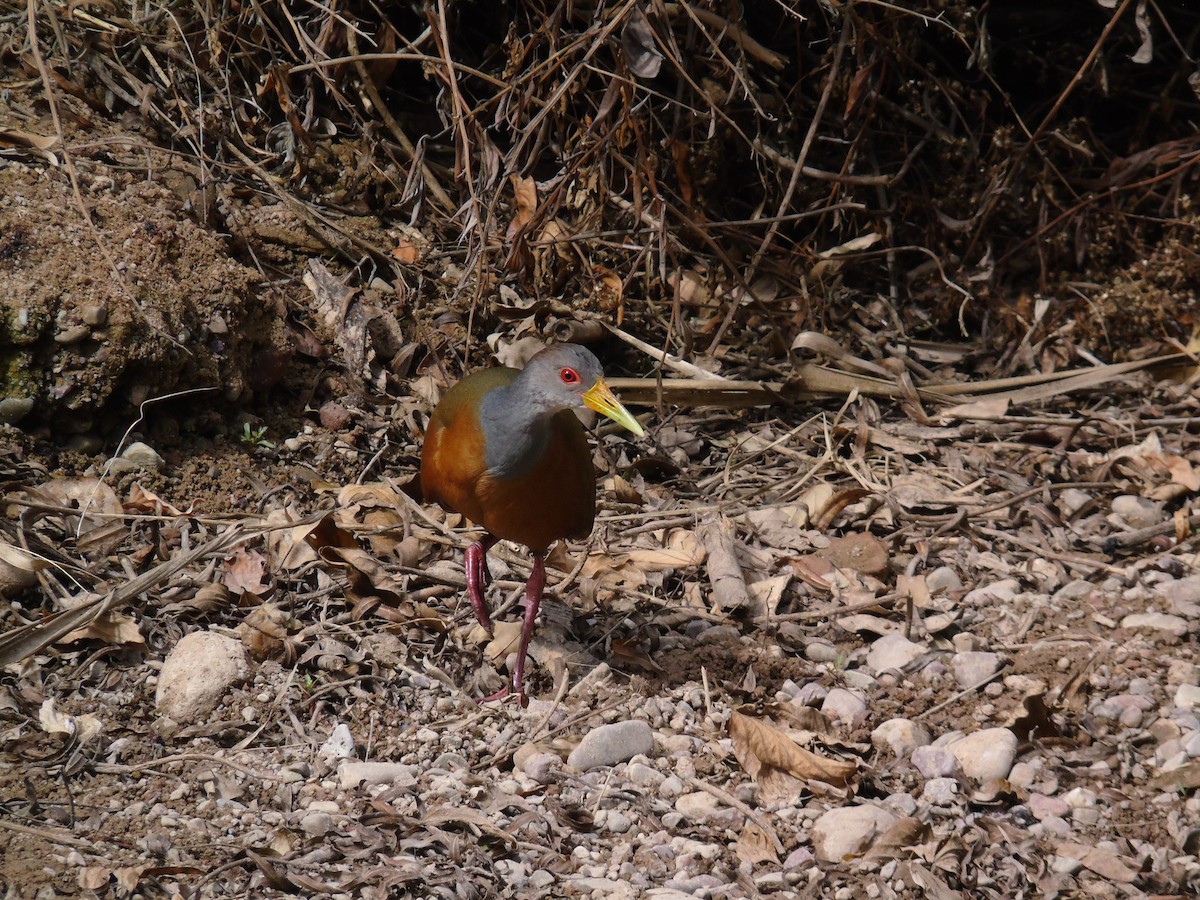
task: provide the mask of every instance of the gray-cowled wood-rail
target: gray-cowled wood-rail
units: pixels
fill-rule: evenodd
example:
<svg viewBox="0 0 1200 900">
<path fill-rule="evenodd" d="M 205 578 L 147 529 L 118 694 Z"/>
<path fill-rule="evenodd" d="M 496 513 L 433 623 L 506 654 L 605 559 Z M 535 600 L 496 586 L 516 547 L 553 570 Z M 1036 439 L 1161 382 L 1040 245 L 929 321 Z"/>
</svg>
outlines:
<svg viewBox="0 0 1200 900">
<path fill-rule="evenodd" d="M 525 589 L 523 622 L 511 686 L 524 705 L 524 665 L 545 585 L 544 555 L 557 539 L 586 539 L 593 527 L 596 505 L 596 478 L 586 432 L 572 410 L 585 406 L 615 421 L 640 437 L 644 430 L 604 383 L 600 363 L 590 351 L 574 344 L 558 344 L 536 353 L 522 370 L 500 367 L 476 371 L 452 387 L 441 400 L 427 425 L 421 463 L 421 484 L 425 498 L 463 515 L 485 530 L 484 536 L 467 548 L 465 564 L 467 592 L 478 622 L 490 635 L 493 629 L 483 590 L 488 579 L 486 554 L 499 538 L 525 545 L 532 553 L 532 570 Z"/>
</svg>

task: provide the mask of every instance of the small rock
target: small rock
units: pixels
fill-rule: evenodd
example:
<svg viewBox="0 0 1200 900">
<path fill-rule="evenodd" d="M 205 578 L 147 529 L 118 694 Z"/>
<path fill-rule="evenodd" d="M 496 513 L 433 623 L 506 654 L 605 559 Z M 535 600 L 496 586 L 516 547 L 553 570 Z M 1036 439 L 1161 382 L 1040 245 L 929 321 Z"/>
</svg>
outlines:
<svg viewBox="0 0 1200 900">
<path fill-rule="evenodd" d="M 319 757 L 329 762 L 333 762 L 353 756 L 355 751 L 355 741 L 349 728 L 345 723 L 340 723 L 335 726 L 328 739 L 323 743 L 318 752 Z"/>
<path fill-rule="evenodd" d="M 563 766 L 562 760 L 557 754 L 550 752 L 539 752 L 528 755 L 522 762 L 521 767 L 522 771 L 535 782 L 545 785 L 550 783 L 556 779 L 556 774 Z"/>
<path fill-rule="evenodd" d="M 1130 614 L 1124 617 L 1119 624 L 1121 628 L 1133 630 L 1138 629 L 1165 631 L 1178 637 L 1187 635 L 1189 628 L 1188 622 L 1182 617 L 1156 612 Z"/>
<path fill-rule="evenodd" d="M 797 690 L 794 695 L 795 701 L 801 705 L 812 706 L 818 705 L 828 695 L 828 689 L 817 682 L 808 682 Z"/>
<path fill-rule="evenodd" d="M 929 746 L 919 746 L 912 751 L 911 756 L 912 764 L 924 778 L 930 779 L 954 776 L 958 768 L 958 762 L 956 756 L 951 750 L 945 748 Z"/>
<path fill-rule="evenodd" d="M 63 329 L 57 332 L 54 336 L 54 341 L 61 345 L 69 345 L 77 343 L 85 339 L 89 336 L 91 329 L 86 324 L 77 324 Z"/>
<path fill-rule="evenodd" d="M 1001 658 L 997 653 L 976 651 L 956 653 L 951 662 L 951 667 L 956 679 L 960 685 L 965 688 L 973 687 L 985 679 L 993 675 L 999 670 L 1001 663 Z"/>
<path fill-rule="evenodd" d="M 1013 599 L 1021 588 L 1017 580 L 1009 578 L 1000 580 L 989 585 L 979 587 L 969 592 L 964 596 L 962 604 L 966 606 L 987 606 L 1002 605 Z"/>
<path fill-rule="evenodd" d="M 1049 816 L 1034 828 L 1040 827 L 1041 831 L 1053 836 L 1064 837 L 1071 833 L 1071 826 L 1064 818 L 1056 816 Z"/>
<path fill-rule="evenodd" d="M 919 747 L 929 744 L 931 739 L 929 732 L 921 725 L 911 720 L 902 718 L 893 718 L 883 723 L 871 732 L 871 743 L 877 750 L 890 749 L 893 755 L 900 759 L 907 758 Z"/>
<path fill-rule="evenodd" d="M 693 821 L 702 821 L 718 811 L 721 805 L 719 799 L 705 791 L 699 791 L 682 795 L 674 802 L 675 809 Z"/>
<path fill-rule="evenodd" d="M 80 316 L 83 323 L 91 327 L 98 327 L 104 325 L 107 320 L 107 310 L 105 306 L 101 305 L 85 305 L 80 310 Z"/>
<path fill-rule="evenodd" d="M 822 663 L 832 663 L 837 661 L 841 654 L 837 647 L 830 643 L 819 639 L 811 642 L 805 647 L 804 653 L 806 658 L 813 662 Z"/>
<path fill-rule="evenodd" d="M 958 574 L 951 568 L 947 566 L 939 566 L 926 575 L 926 585 L 930 593 L 935 595 L 944 592 L 955 592 L 962 591 L 964 586 Z"/>
<path fill-rule="evenodd" d="M 955 755 L 965 775 L 980 783 L 985 783 L 996 779 L 1007 778 L 1014 763 L 1018 741 L 1014 733 L 1004 728 L 989 728 L 966 736 L 950 745 L 949 749 Z"/>
<path fill-rule="evenodd" d="M 843 683 L 848 687 L 854 690 L 866 692 L 874 688 L 878 682 L 873 677 L 862 671 L 855 669 L 848 669 L 842 672 Z"/>
<path fill-rule="evenodd" d="M 868 669 L 877 674 L 887 670 L 902 670 L 908 665 L 926 653 L 926 647 L 922 644 L 910 641 L 901 633 L 884 635 L 872 644 L 866 655 L 866 665 Z"/>
<path fill-rule="evenodd" d="M 860 805 L 832 809 L 822 814 L 813 825 L 811 839 L 816 858 L 828 862 L 842 862 L 846 856 L 861 853 L 868 849 L 876 837 L 892 826 L 897 817 L 887 811 L 871 805 Z"/>
<path fill-rule="evenodd" d="M 1134 495 L 1119 495 L 1112 500 L 1112 512 L 1132 528 L 1137 529 L 1149 527 L 1157 524 L 1163 520 L 1162 503 Z"/>
<path fill-rule="evenodd" d="M 1177 688 L 1174 699 L 1174 703 L 1176 707 L 1188 709 L 1200 706 L 1200 686 L 1192 684 L 1180 684 Z"/>
<path fill-rule="evenodd" d="M 1190 605 L 1200 603 L 1200 575 L 1194 575 L 1166 583 L 1161 588 L 1163 595 L 1169 600 L 1172 605 Z"/>
<path fill-rule="evenodd" d="M 896 792 L 883 799 L 883 804 L 891 811 L 902 817 L 911 816 L 915 815 L 917 807 L 916 802 L 912 795 L 907 792 Z"/>
<path fill-rule="evenodd" d="M 1195 664 L 1185 660 L 1174 659 L 1169 662 L 1167 674 L 1167 683 L 1176 685 L 1185 683 L 1195 685 L 1200 681 L 1200 669 Z"/>
<path fill-rule="evenodd" d="M 34 402 L 32 398 L 10 396 L 0 399 L 0 424 L 12 425 L 21 421 L 34 408 Z"/>
<path fill-rule="evenodd" d="M 1082 863 L 1078 860 L 1068 856 L 1062 856 L 1055 854 L 1050 857 L 1050 870 L 1055 874 L 1068 876 L 1077 874 L 1082 868 Z"/>
<path fill-rule="evenodd" d="M 612 765 L 626 761 L 638 754 L 648 755 L 653 751 L 654 743 L 653 733 L 646 721 L 630 720 L 600 726 L 590 731 L 570 754 L 567 761 L 571 767 L 585 771 L 599 766 Z"/>
<path fill-rule="evenodd" d="M 683 791 L 683 783 L 680 778 L 674 775 L 670 775 L 663 779 L 659 787 L 659 795 L 665 799 L 679 796 Z"/>
<path fill-rule="evenodd" d="M 1019 790 L 1028 790 L 1038 777 L 1038 769 L 1029 763 L 1023 762 L 1018 762 L 1012 769 L 1008 778 L 1011 786 Z"/>
<path fill-rule="evenodd" d="M 1094 808 L 1078 808 L 1073 810 L 1072 815 L 1072 821 L 1078 824 L 1086 826 L 1096 825 L 1100 821 L 1101 815 L 1101 810 Z"/>
<path fill-rule="evenodd" d="M 131 444 L 121 453 L 120 458 L 147 471 L 163 472 L 166 467 L 165 460 L 152 448 L 148 445 L 139 441 Z"/>
<path fill-rule="evenodd" d="M 331 431 L 340 431 L 346 428 L 351 420 L 351 415 L 345 407 L 335 401 L 327 401 L 319 410 L 319 419 L 323 427 Z"/>
<path fill-rule="evenodd" d="M 1200 732 L 1190 732 L 1183 740 L 1182 745 L 1182 749 L 1189 757 L 1193 758 L 1200 757 Z"/>
<path fill-rule="evenodd" d="M 814 854 L 806 847 L 799 847 L 790 853 L 783 863 L 783 868 L 785 871 L 791 869 L 810 866 L 815 860 Z"/>
<path fill-rule="evenodd" d="M 927 803 L 937 806 L 946 806 L 951 805 L 957 801 L 959 792 L 959 785 L 956 779 L 948 777 L 936 777 L 926 781 L 920 798 Z"/>
<path fill-rule="evenodd" d="M 1064 794 L 1062 799 L 1070 808 L 1075 809 L 1095 806 L 1098 802 L 1099 796 L 1096 792 L 1090 789 L 1081 787 L 1077 787 L 1072 789 Z"/>
<path fill-rule="evenodd" d="M 230 687 L 246 678 L 249 673 L 249 664 L 245 648 L 240 641 L 211 632 L 195 632 L 183 637 L 167 657 L 158 678 L 155 703 L 159 712 L 181 723 L 194 723 L 213 709 Z"/>
<path fill-rule="evenodd" d="M 632 783 L 652 788 L 658 788 L 665 779 L 664 775 L 656 769 L 642 763 L 630 762 L 626 768 L 626 778 Z"/>
<path fill-rule="evenodd" d="M 623 834 L 629 831 L 633 823 L 630 817 L 616 810 L 610 810 L 606 823 L 606 829 L 610 832 L 618 834 Z"/>
<path fill-rule="evenodd" d="M 1061 798 L 1049 797 L 1039 793 L 1031 793 L 1029 798 L 1028 805 L 1031 812 L 1036 819 L 1041 821 L 1051 816 L 1065 817 L 1070 811 L 1069 805 Z"/>
<path fill-rule="evenodd" d="M 416 783 L 411 766 L 401 763 L 376 761 L 372 762 L 352 761 L 347 760 L 340 765 L 338 772 L 340 786 L 345 790 L 353 789 L 362 784 L 369 785 L 388 785 L 411 786 Z"/>
<path fill-rule="evenodd" d="M 309 811 L 300 819 L 300 827 L 307 834 L 313 837 L 323 837 L 335 829 L 336 825 L 332 816 L 325 812 Z"/>
<path fill-rule="evenodd" d="M 1054 593 L 1053 598 L 1056 601 L 1078 600 L 1091 595 L 1096 591 L 1096 586 L 1090 582 L 1085 580 L 1076 580 L 1068 583 Z"/>
<path fill-rule="evenodd" d="M 1126 694 L 1118 694 L 1102 699 L 1092 707 L 1092 713 L 1098 718 L 1120 720 L 1123 724 L 1132 719 L 1135 726 L 1141 719 L 1143 713 L 1155 705 L 1149 697 Z"/>
<path fill-rule="evenodd" d="M 822 704 L 821 710 L 828 718 L 838 720 L 848 727 L 853 727 L 865 718 L 867 713 L 867 706 L 864 698 L 856 692 L 841 688 L 834 688 L 829 691 Z"/>
</svg>

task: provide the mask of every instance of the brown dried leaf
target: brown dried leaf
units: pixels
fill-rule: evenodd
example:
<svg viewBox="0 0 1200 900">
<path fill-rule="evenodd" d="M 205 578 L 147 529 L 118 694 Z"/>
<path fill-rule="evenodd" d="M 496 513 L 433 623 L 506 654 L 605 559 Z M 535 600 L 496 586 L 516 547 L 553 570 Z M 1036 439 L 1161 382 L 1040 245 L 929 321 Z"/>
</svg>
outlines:
<svg viewBox="0 0 1200 900">
<path fill-rule="evenodd" d="M 79 514 L 63 514 L 65 529 L 78 535 L 78 549 L 90 554 L 103 555 L 112 552 L 126 537 L 127 529 L 122 519 L 124 510 L 115 493 L 105 482 L 93 477 L 51 479 L 28 492 L 39 495 L 46 503 L 76 508 L 82 512 L 82 522 Z"/>
<path fill-rule="evenodd" d="M 624 560 L 643 572 L 671 571 L 699 566 L 705 559 L 705 551 L 695 533 L 686 529 L 675 529 L 669 534 L 666 547 L 633 550 L 624 555 Z"/>
<path fill-rule="evenodd" d="M 266 560 L 261 552 L 249 548 L 239 548 L 224 560 L 221 582 L 227 586 L 239 598 L 261 598 L 273 589 L 265 582 Z"/>
<path fill-rule="evenodd" d="M 128 498 L 124 504 L 124 508 L 130 512 L 136 512 L 159 516 L 183 516 L 188 514 L 178 509 L 165 501 L 156 494 L 144 488 L 138 483 L 134 483 L 130 489 Z"/>
<path fill-rule="evenodd" d="M 67 634 L 58 643 L 67 644 L 82 640 L 98 640 L 109 645 L 128 645 L 145 643 L 137 624 L 130 616 L 109 609 L 86 625 Z"/>
<path fill-rule="evenodd" d="M 255 658 L 261 660 L 272 658 L 284 660 L 285 664 L 291 664 L 297 656 L 298 646 L 288 637 L 289 629 L 296 623 L 292 617 L 274 604 L 264 603 L 251 611 L 237 628 L 238 635 L 242 643 Z"/>
<path fill-rule="evenodd" d="M 1137 879 L 1137 869 L 1129 865 L 1115 853 L 1111 851 L 1074 842 L 1064 842 L 1055 849 L 1058 855 L 1077 860 L 1089 870 L 1111 881 L 1129 884 Z"/>
<path fill-rule="evenodd" d="M 890 555 L 885 544 L 879 538 L 864 532 L 851 534 L 834 539 L 827 548 L 818 551 L 818 555 L 826 559 L 839 568 L 867 575 L 880 575 L 887 571 Z"/>
<path fill-rule="evenodd" d="M 752 865 L 761 862 L 766 862 L 775 865 L 779 865 L 779 858 L 774 845 L 778 838 L 773 841 L 770 834 L 756 823 L 748 821 L 737 839 L 735 847 L 739 859 Z"/>
<path fill-rule="evenodd" d="M 522 621 L 502 621 L 493 623 L 493 634 L 484 651 L 488 658 L 497 663 L 502 662 L 509 654 L 517 652 L 522 626 Z M 479 627 L 479 633 L 484 634 L 483 630 Z"/>
<path fill-rule="evenodd" d="M 746 581 L 737 557 L 738 543 L 734 523 L 722 515 L 700 527 L 699 534 L 708 558 L 706 568 L 712 591 L 712 607 L 714 611 L 727 612 L 745 607 L 751 602 Z"/>
<path fill-rule="evenodd" d="M 510 179 L 514 192 L 514 213 L 506 233 L 506 240 L 510 242 L 520 234 L 531 221 L 536 211 L 538 203 L 536 184 L 532 177 L 523 177 L 513 174 Z"/>
<path fill-rule="evenodd" d="M 772 724 L 734 711 L 728 726 L 738 763 L 755 780 L 765 795 L 774 799 L 792 796 L 810 781 L 819 781 L 839 787 L 844 786 L 857 769 L 854 763 L 824 758 L 800 747 L 784 732 Z"/>
<path fill-rule="evenodd" d="M 869 859 L 905 859 L 913 855 L 914 849 L 930 837 L 931 830 L 928 825 L 914 817 L 901 817 L 886 832 L 874 841 L 864 858 Z"/>
</svg>

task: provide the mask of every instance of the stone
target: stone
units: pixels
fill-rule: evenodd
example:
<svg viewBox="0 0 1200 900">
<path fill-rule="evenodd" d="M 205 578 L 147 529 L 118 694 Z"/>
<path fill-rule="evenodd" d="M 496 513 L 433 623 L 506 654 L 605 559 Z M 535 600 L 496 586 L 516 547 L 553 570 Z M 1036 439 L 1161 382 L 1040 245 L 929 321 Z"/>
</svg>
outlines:
<svg viewBox="0 0 1200 900">
<path fill-rule="evenodd" d="M 318 752 L 319 756 L 326 761 L 333 762 L 353 756 L 355 752 L 355 742 L 349 727 L 342 722 L 335 726 L 328 739 L 323 743 Z"/>
<path fill-rule="evenodd" d="M 946 592 L 958 592 L 963 590 L 964 585 L 959 576 L 953 569 L 947 566 L 941 566 L 934 569 L 926 575 L 926 585 L 929 591 L 933 595 Z"/>
<path fill-rule="evenodd" d="M 120 458 L 146 471 L 163 472 L 166 467 L 165 461 L 153 448 L 142 442 L 133 442 L 121 453 Z"/>
<path fill-rule="evenodd" d="M 921 796 L 922 801 L 935 806 L 948 806 L 958 801 L 959 784 L 956 779 L 948 777 L 929 778 L 925 783 Z"/>
<path fill-rule="evenodd" d="M 300 821 L 301 830 L 310 836 L 320 838 L 335 830 L 336 824 L 332 816 L 326 812 L 318 811 L 309 811 L 304 814 Z"/>
<path fill-rule="evenodd" d="M 248 676 L 250 669 L 247 653 L 241 641 L 205 630 L 184 636 L 167 657 L 160 672 L 156 689 L 155 705 L 159 712 L 180 723 L 194 723 L 211 711 L 231 687 Z"/>
<path fill-rule="evenodd" d="M 815 855 L 818 860 L 829 862 L 842 862 L 847 856 L 859 854 L 867 850 L 876 838 L 894 824 L 898 817 L 887 811 L 870 805 L 858 805 L 831 809 L 821 815 L 812 826 L 811 837 Z"/>
<path fill-rule="evenodd" d="M 721 806 L 720 801 L 713 795 L 705 791 L 699 791 L 681 795 L 674 804 L 676 810 L 693 821 L 702 821 L 718 811 Z"/>
<path fill-rule="evenodd" d="M 1112 502 L 1112 512 L 1132 528 L 1137 529 L 1149 527 L 1157 524 L 1163 520 L 1162 503 L 1150 500 L 1139 496 L 1126 494 L 1115 497 Z"/>
<path fill-rule="evenodd" d="M 964 688 L 974 687 L 997 672 L 1001 665 L 1001 657 L 996 653 L 981 651 L 969 651 L 955 654 L 951 662 L 951 668 L 959 685 Z"/>
<path fill-rule="evenodd" d="M 1200 706 L 1200 686 L 1192 684 L 1180 684 L 1177 688 L 1174 699 L 1174 705 L 1177 707 L 1188 709 Z"/>
<path fill-rule="evenodd" d="M 822 704 L 821 710 L 828 718 L 836 720 L 848 727 L 853 727 L 865 718 L 867 713 L 867 706 L 865 700 L 859 693 L 842 688 L 834 688 L 829 691 Z"/>
<path fill-rule="evenodd" d="M 1161 586 L 1161 593 L 1174 605 L 1190 605 L 1200 603 L 1200 575 L 1194 575 L 1166 583 Z"/>
<path fill-rule="evenodd" d="M 1037 820 L 1042 821 L 1051 816 L 1065 817 L 1069 813 L 1070 808 L 1067 802 L 1057 797 L 1051 797 L 1035 792 L 1030 794 L 1028 804 L 1030 811 Z"/>
<path fill-rule="evenodd" d="M 10 396 L 0 399 L 0 424 L 15 425 L 29 414 L 35 406 L 33 398 Z"/>
<path fill-rule="evenodd" d="M 654 735 L 647 723 L 640 720 L 629 720 L 600 726 L 590 731 L 568 757 L 567 763 L 573 768 L 584 771 L 601 766 L 612 765 L 627 761 L 636 755 L 650 755 L 654 746 Z"/>
<path fill-rule="evenodd" d="M 554 781 L 563 764 L 561 758 L 553 752 L 544 751 L 528 755 L 521 763 L 521 770 L 530 778 L 537 783 L 545 785 Z"/>
<path fill-rule="evenodd" d="M 911 759 L 913 765 L 924 778 L 929 779 L 954 776 L 958 769 L 958 762 L 954 753 L 947 748 L 930 746 L 920 746 L 912 750 Z"/>
<path fill-rule="evenodd" d="M 866 655 L 866 668 L 877 674 L 887 670 L 904 670 L 906 666 L 923 656 L 928 651 L 923 644 L 910 641 L 899 633 L 885 635 L 874 641 Z"/>
<path fill-rule="evenodd" d="M 340 766 L 338 772 L 339 782 L 342 789 L 351 790 L 362 784 L 370 786 L 379 785 L 414 786 L 416 782 L 413 766 L 395 762 L 372 761 L 368 762 L 346 760 Z"/>
<path fill-rule="evenodd" d="M 1120 628 L 1134 630 L 1152 630 L 1165 631 L 1178 637 L 1185 637 L 1190 629 L 1187 620 L 1178 616 L 1156 612 L 1128 614 L 1120 621 Z"/>
<path fill-rule="evenodd" d="M 902 759 L 910 757 L 914 750 L 930 743 L 931 738 L 929 732 L 921 725 L 911 720 L 903 718 L 893 718 L 876 727 L 871 734 L 872 745 L 878 750 L 889 749 L 896 758 Z"/>
<path fill-rule="evenodd" d="M 1018 741 L 1014 733 L 1006 728 L 989 728 L 967 735 L 951 744 L 949 748 L 958 761 L 965 775 L 982 784 L 996 779 L 1007 778 L 1014 763 Z"/>
</svg>

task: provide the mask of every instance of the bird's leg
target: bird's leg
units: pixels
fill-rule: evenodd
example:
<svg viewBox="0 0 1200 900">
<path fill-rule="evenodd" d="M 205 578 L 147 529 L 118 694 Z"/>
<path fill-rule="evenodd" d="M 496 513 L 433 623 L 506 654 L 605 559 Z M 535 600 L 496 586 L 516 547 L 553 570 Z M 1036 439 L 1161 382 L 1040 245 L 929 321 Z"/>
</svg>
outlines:
<svg viewBox="0 0 1200 900">
<path fill-rule="evenodd" d="M 522 706 L 526 706 L 528 702 L 524 690 L 524 670 L 528 648 L 538 615 L 545 582 L 544 553 L 532 553 L 533 563 L 531 573 L 526 585 L 524 604 L 523 624 L 519 642 L 512 683 L 515 692 Z"/>
<path fill-rule="evenodd" d="M 471 603 L 476 619 L 489 635 L 493 634 L 493 628 L 483 590 L 490 582 L 490 572 L 487 565 L 486 556 L 489 549 L 496 543 L 497 539 L 488 533 L 468 547 L 465 558 L 465 571 L 468 597 Z"/>
</svg>

